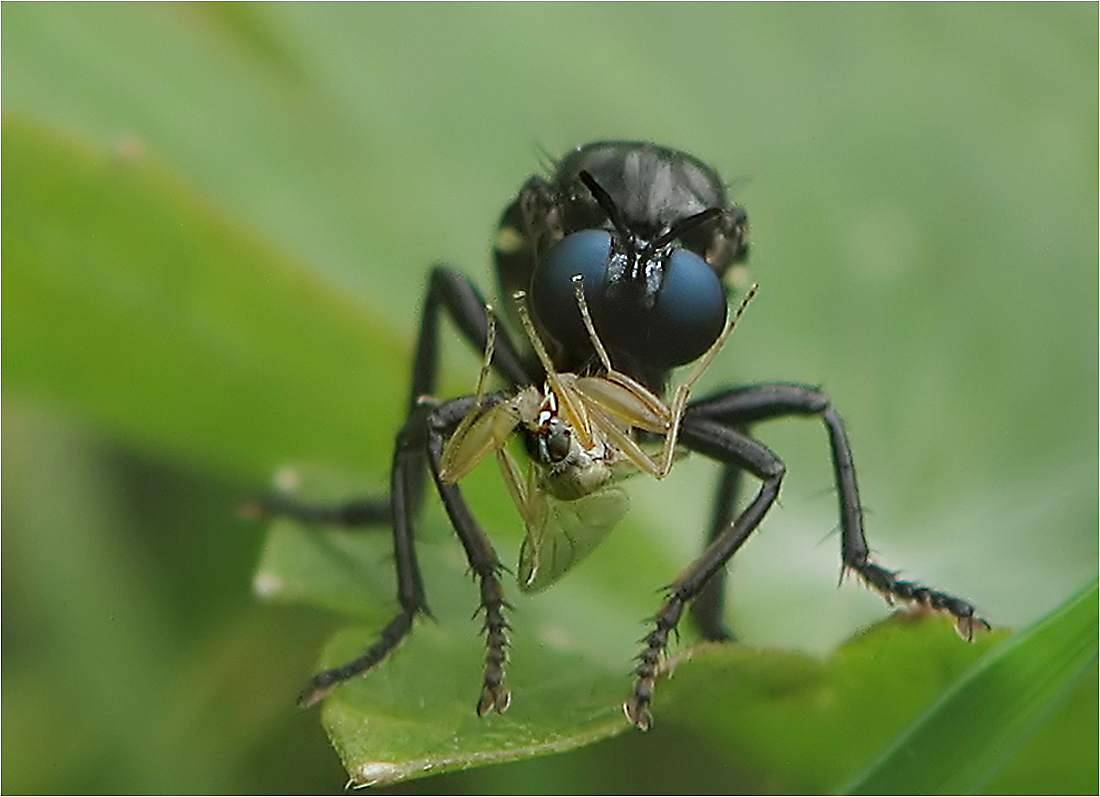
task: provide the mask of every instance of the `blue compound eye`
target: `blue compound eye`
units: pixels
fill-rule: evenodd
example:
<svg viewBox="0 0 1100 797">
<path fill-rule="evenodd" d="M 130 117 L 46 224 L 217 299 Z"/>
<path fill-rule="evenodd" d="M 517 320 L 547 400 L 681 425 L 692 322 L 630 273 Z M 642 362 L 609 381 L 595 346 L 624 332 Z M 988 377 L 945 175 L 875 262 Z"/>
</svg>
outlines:
<svg viewBox="0 0 1100 797">
<path fill-rule="evenodd" d="M 589 337 L 582 320 L 575 295 L 572 278 L 578 274 L 582 276 L 586 300 L 590 308 L 594 308 L 605 282 L 611 246 L 611 234 L 602 230 L 586 230 L 569 235 L 549 250 L 536 269 L 531 284 L 531 298 L 533 310 L 544 330 L 559 344 L 569 351 L 583 351 L 590 346 Z"/>
<path fill-rule="evenodd" d="M 697 255 L 687 250 L 679 249 L 672 253 L 665 268 L 665 277 L 649 319 L 650 361 L 663 363 L 670 367 L 688 363 L 698 358 L 717 340 L 725 324 L 728 310 L 725 293 L 719 279 L 709 265 Z"/>
</svg>

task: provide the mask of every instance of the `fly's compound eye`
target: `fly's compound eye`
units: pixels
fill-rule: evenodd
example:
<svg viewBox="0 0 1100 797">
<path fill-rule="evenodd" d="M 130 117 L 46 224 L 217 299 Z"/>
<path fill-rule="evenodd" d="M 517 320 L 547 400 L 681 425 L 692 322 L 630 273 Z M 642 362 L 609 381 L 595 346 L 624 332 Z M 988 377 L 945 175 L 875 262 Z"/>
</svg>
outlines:
<svg viewBox="0 0 1100 797">
<path fill-rule="evenodd" d="M 575 275 L 581 275 L 587 304 L 592 308 L 605 282 L 612 241 L 611 233 L 601 230 L 584 230 L 567 236 L 548 251 L 535 271 L 531 286 L 531 295 L 534 313 L 545 330 L 556 342 L 569 351 L 583 351 L 590 347 L 589 337 L 578 310 L 573 281 Z"/>
<path fill-rule="evenodd" d="M 586 230 L 569 235 L 549 250 L 535 271 L 531 286 L 532 307 L 544 331 L 569 353 L 591 351 L 591 342 L 577 306 L 573 277 L 581 275 L 586 302 L 605 345 L 662 370 L 689 363 L 701 356 L 719 338 L 727 317 L 726 295 L 718 276 L 701 257 L 681 247 L 661 256 L 652 253 L 651 265 L 660 268 L 660 282 L 656 286 L 634 285 L 624 279 L 609 285 L 609 262 L 613 255 L 612 233 L 602 230 Z"/>
<path fill-rule="evenodd" d="M 676 249 L 669 258 L 665 270 L 665 276 L 649 318 L 648 351 L 646 355 L 650 361 L 672 367 L 688 363 L 700 357 L 718 339 L 726 322 L 728 308 L 724 289 L 713 269 L 699 256 L 685 249 Z"/>
</svg>

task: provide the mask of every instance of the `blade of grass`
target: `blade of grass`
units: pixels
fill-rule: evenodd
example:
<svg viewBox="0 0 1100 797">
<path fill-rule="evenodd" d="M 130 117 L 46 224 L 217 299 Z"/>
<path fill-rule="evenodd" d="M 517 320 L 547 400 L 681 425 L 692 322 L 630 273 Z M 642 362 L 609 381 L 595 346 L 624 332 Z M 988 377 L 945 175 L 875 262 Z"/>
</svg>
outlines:
<svg viewBox="0 0 1100 797">
<path fill-rule="evenodd" d="M 846 794 L 948 793 L 975 793 L 1031 735 L 1098 658 L 1097 580 L 1090 584 L 1044 618 L 995 649 L 975 665 L 969 674 L 927 711 L 872 764 L 840 790 Z"/>
</svg>

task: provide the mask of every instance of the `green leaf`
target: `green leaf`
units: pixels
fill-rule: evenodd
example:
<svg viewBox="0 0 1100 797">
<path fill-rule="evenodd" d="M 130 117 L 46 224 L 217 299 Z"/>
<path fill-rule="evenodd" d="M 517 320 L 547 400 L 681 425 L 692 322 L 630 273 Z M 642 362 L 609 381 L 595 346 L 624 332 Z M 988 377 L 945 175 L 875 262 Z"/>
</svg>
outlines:
<svg viewBox="0 0 1100 797">
<path fill-rule="evenodd" d="M 515 606 L 509 617 L 514 626 L 509 682 L 515 699 L 505 715 L 475 716 L 485 649 L 479 632 L 480 617 L 473 617 L 477 596 L 461 549 L 440 513 L 429 512 L 419 534 L 418 556 L 435 622 L 421 618 L 400 648 L 367 675 L 340 686 L 324 701 L 323 722 L 351 777 L 358 783 L 385 783 L 450 770 L 568 750 L 630 729 L 621 708 L 630 686 L 630 660 L 643 627 L 611 589 L 568 579 L 553 591 L 563 599 L 551 604 L 510 589 L 508 598 Z M 352 659 L 370 642 L 396 609 L 392 599 L 394 576 L 388 528 L 375 533 L 308 529 L 293 521 L 277 520 L 268 535 L 255 581 L 258 594 L 271 600 L 301 602 L 352 615 L 364 622 L 340 632 L 326 648 L 320 666 L 334 666 Z M 297 468 L 302 495 L 311 500 L 338 492 L 337 477 L 310 467 Z M 637 569 L 652 583 L 660 583 L 647 562 L 644 543 Z M 522 524 L 513 510 L 514 539 L 504 541 L 514 557 Z M 588 607 L 583 625 L 573 626 L 579 607 Z"/>
<path fill-rule="evenodd" d="M 1098 592 L 1095 580 L 1045 617 L 988 654 L 964 678 L 930 708 L 873 763 L 842 791 L 855 794 L 926 793 L 974 793 L 982 787 L 1082 679 L 1098 657 Z"/>
<path fill-rule="evenodd" d="M 475 617 L 476 597 L 461 550 L 438 515 L 431 512 L 419 555 L 436 621 L 420 620 L 402 646 L 372 671 L 337 688 L 324 702 L 323 722 L 354 783 L 375 784 L 562 751 L 622 733 L 635 733 L 620 709 L 631 688 L 631 661 L 646 626 L 627 610 L 614 588 L 570 575 L 543 596 L 530 597 L 510 588 L 512 636 L 508 677 L 514 700 L 505 714 L 477 717 L 474 710 L 479 693 L 484 649 Z M 855 767 L 910 720 L 1004 634 L 985 634 L 972 646 L 959 641 L 947 619 L 928 621 L 904 612 L 852 640 L 824 661 L 800 653 L 707 643 L 687 646 L 671 659 L 655 701 L 656 721 L 706 730 L 755 771 L 794 790 L 822 790 Z M 364 621 L 340 632 L 326 648 L 320 667 L 334 666 L 352 659 L 368 645 L 396 609 L 387 594 L 394 589 L 389 534 L 310 530 L 281 519 L 270 534 L 257 578 L 263 596 L 337 609 Z M 615 562 L 597 557 L 578 568 L 615 568 Z M 657 578 L 635 563 L 637 579 Z M 867 705 L 876 706 L 874 723 L 867 722 Z"/>
</svg>

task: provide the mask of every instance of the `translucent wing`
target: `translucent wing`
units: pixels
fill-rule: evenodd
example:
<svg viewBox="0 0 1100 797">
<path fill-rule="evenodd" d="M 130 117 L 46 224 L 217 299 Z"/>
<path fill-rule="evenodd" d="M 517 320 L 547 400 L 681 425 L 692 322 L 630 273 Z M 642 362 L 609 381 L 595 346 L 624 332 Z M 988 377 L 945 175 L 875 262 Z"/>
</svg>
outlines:
<svg viewBox="0 0 1100 797">
<path fill-rule="evenodd" d="M 610 485 L 575 500 L 562 501 L 537 488 L 529 490 L 528 498 L 527 533 L 521 548 L 517 582 L 523 592 L 537 592 L 549 587 L 596 548 L 627 512 L 629 503 L 627 493 L 618 486 Z"/>
</svg>

